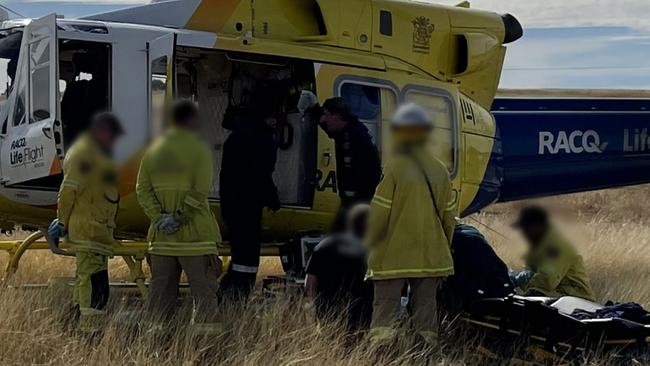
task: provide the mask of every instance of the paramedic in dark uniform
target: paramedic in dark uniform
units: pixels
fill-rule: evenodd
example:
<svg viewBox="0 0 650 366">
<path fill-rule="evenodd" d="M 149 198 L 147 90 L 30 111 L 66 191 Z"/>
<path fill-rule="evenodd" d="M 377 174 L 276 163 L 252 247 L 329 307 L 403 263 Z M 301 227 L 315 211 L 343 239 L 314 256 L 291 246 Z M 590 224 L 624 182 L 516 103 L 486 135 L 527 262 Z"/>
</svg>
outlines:
<svg viewBox="0 0 650 366">
<path fill-rule="evenodd" d="M 333 227 L 334 231 L 340 231 L 345 223 L 345 212 L 354 205 L 358 203 L 369 203 L 372 199 L 381 176 L 381 164 L 378 151 L 372 140 L 367 128 L 350 110 L 344 99 L 339 97 L 329 99 L 324 102 L 322 108 L 318 106 L 316 96 L 308 91 L 303 91 L 297 107 L 302 112 L 307 114 L 311 120 L 317 120 L 322 128 L 335 143 L 337 186 L 339 196 L 341 200 L 340 211 Z"/>
<path fill-rule="evenodd" d="M 260 258 L 262 214 L 265 207 L 275 212 L 281 208 L 276 185 L 272 176 L 275 169 L 278 147 L 273 134 L 274 102 L 263 89 L 253 95 L 252 107 L 230 107 L 224 118 L 224 127 L 232 131 L 224 143 L 220 181 L 221 212 L 228 234 L 231 247 L 232 259 L 227 272 L 221 282 L 220 291 L 223 296 L 233 299 L 246 300 L 255 284 Z"/>
</svg>

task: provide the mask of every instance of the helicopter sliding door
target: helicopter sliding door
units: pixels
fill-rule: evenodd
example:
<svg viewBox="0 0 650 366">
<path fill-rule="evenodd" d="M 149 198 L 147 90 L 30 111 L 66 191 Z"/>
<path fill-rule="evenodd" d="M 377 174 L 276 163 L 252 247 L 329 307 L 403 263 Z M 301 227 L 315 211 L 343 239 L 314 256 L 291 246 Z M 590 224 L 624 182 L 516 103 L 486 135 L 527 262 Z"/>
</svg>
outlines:
<svg viewBox="0 0 650 366">
<path fill-rule="evenodd" d="M 165 107 L 174 95 L 174 53 L 176 41 L 176 36 L 173 32 L 155 39 L 147 43 L 149 72 L 150 80 L 148 91 L 149 99 L 149 120 L 151 123 L 151 137 L 155 137 L 161 133 L 164 127 Z"/>
<path fill-rule="evenodd" d="M 9 111 L 7 134 L 3 136 L 1 150 L 2 177 L 4 185 L 26 185 L 32 188 L 50 189 L 59 185 L 53 185 L 49 180 L 60 175 L 63 155 L 59 105 L 58 100 L 59 91 L 58 80 L 58 49 L 56 15 L 52 14 L 43 18 L 32 21 L 25 29 L 17 68 L 15 93 Z"/>
</svg>

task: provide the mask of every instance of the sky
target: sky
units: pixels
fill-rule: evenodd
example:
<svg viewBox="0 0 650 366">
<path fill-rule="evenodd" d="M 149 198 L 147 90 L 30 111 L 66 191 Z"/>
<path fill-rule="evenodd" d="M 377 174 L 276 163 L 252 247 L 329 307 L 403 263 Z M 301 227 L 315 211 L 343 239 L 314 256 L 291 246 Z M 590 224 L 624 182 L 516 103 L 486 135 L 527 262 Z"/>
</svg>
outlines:
<svg viewBox="0 0 650 366">
<path fill-rule="evenodd" d="M 525 34 L 522 39 L 509 46 L 500 87 L 511 88 L 599 88 L 650 89 L 650 21 L 646 18 L 650 12 L 650 0 L 474 0 L 471 7 L 515 15 L 524 26 Z M 141 4 L 142 0 L 96 0 L 74 1 L 46 0 L 0 0 L 0 3 L 28 17 L 35 17 L 54 12 L 70 17 L 96 13 Z M 440 0 L 441 3 L 453 4 L 461 1 Z"/>
</svg>

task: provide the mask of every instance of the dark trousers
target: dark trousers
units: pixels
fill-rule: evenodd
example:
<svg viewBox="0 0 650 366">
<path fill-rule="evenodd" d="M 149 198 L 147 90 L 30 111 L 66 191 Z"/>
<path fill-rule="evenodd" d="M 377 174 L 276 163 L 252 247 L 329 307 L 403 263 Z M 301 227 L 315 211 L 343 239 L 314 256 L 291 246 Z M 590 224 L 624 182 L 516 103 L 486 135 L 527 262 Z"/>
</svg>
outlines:
<svg viewBox="0 0 650 366">
<path fill-rule="evenodd" d="M 412 323 L 415 331 L 427 342 L 432 345 L 436 345 L 438 341 L 438 323 L 437 294 L 444 278 L 438 277 L 434 278 L 403 278 L 380 280 L 373 280 L 375 289 L 370 337 L 375 340 L 383 340 L 391 338 L 395 335 L 395 322 L 399 313 L 402 293 L 405 283 L 409 284 L 411 296 L 410 301 Z"/>
<path fill-rule="evenodd" d="M 233 295 L 237 297 L 247 298 L 251 290 L 254 286 L 260 262 L 261 234 L 261 225 L 263 208 L 259 205 L 253 205 L 241 204 L 234 207 L 229 207 L 226 205 L 223 212 L 224 221 L 228 229 L 231 249 L 231 260 L 228 271 L 222 280 L 220 288 L 224 296 Z"/>
<path fill-rule="evenodd" d="M 321 296 L 317 297 L 316 306 L 316 313 L 319 319 L 323 321 L 330 321 L 333 316 L 337 317 L 341 316 L 344 321 L 348 332 L 364 331 L 368 329 L 371 323 L 373 307 L 373 288 L 371 283 L 369 283 L 367 293 L 361 294 L 350 295 L 328 299 Z"/>
</svg>

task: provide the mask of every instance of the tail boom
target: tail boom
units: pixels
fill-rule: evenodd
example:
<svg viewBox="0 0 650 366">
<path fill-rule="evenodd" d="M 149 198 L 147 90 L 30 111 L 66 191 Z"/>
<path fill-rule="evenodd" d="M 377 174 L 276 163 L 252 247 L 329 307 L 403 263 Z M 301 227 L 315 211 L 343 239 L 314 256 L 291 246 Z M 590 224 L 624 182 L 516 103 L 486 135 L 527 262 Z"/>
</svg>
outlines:
<svg viewBox="0 0 650 366">
<path fill-rule="evenodd" d="M 646 183 L 650 183 L 650 99 L 609 99 L 593 98 L 585 99 L 563 98 L 504 98 L 495 100 L 493 110 L 497 123 L 499 141 L 502 149 L 503 179 L 500 189 L 499 202 Z"/>
</svg>

